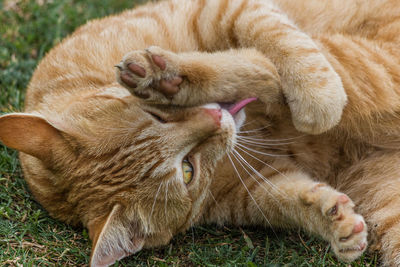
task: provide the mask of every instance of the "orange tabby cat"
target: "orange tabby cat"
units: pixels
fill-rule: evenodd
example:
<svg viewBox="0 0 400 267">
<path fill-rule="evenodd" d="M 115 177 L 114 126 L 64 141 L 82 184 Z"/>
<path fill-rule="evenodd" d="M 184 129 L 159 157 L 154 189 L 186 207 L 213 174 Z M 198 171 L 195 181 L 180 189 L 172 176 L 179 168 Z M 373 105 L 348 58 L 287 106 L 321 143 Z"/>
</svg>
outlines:
<svg viewBox="0 0 400 267">
<path fill-rule="evenodd" d="M 398 170 L 400 155 L 395 147 L 399 144 L 400 36 L 400 7 L 395 0 L 372 1 L 310 0 L 306 1 L 208 0 L 181 1 L 171 0 L 151 4 L 117 15 L 88 23 L 52 50 L 42 61 L 35 72 L 27 91 L 26 112 L 0 116 L 0 140 L 8 146 L 19 150 L 25 177 L 36 199 L 55 217 L 72 224 L 82 224 L 88 228 L 93 244 L 91 266 L 106 266 L 141 249 L 166 244 L 174 235 L 194 224 L 209 223 L 282 227 L 301 227 L 328 240 L 338 258 L 349 262 L 360 256 L 367 246 L 367 224 L 373 249 L 381 249 L 384 265 L 400 266 L 400 212 L 396 211 L 400 204 Z M 117 80 L 113 68 L 117 65 Z"/>
</svg>

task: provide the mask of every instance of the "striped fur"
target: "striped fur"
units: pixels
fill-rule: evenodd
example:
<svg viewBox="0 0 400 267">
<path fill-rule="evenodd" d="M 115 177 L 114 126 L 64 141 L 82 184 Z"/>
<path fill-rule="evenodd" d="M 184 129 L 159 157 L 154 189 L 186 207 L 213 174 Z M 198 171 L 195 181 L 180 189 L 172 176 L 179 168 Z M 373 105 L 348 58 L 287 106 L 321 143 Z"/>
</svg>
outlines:
<svg viewBox="0 0 400 267">
<path fill-rule="evenodd" d="M 166 244 L 177 233 L 197 223 L 209 223 L 282 227 L 300 227 L 329 241 L 339 259 L 352 261 L 365 250 L 368 228 L 370 249 L 380 249 L 383 265 L 400 267 L 399 205 L 399 138 L 400 36 L 400 7 L 395 0 L 268 1 L 248 0 L 169 0 L 148 4 L 123 13 L 87 23 L 49 52 L 39 65 L 29 85 L 26 98 L 26 114 L 13 114 L 0 117 L 0 138 L 5 144 L 22 151 L 20 156 L 26 180 L 37 200 L 55 217 L 71 224 L 82 224 L 88 228 L 94 247 L 91 260 L 92 266 L 106 266 L 143 248 Z M 225 111 L 220 127 L 204 108 L 195 106 L 212 102 L 234 101 L 255 95 L 260 100 L 246 106 L 247 123 L 237 133 L 231 117 Z M 134 62 L 147 71 L 144 78 L 136 77 L 137 87 L 128 86 L 112 68 L 123 58 L 123 63 Z M 178 92 L 169 98 L 148 86 L 151 82 L 177 76 L 184 77 Z M 188 153 L 196 164 L 196 177 L 187 187 L 182 181 L 181 161 Z M 148 57 L 149 53 L 163 58 L 167 63 L 166 71 L 160 71 Z M 150 95 L 148 100 L 133 97 L 123 86 L 138 96 Z M 163 118 L 168 123 L 160 123 L 151 113 Z"/>
</svg>

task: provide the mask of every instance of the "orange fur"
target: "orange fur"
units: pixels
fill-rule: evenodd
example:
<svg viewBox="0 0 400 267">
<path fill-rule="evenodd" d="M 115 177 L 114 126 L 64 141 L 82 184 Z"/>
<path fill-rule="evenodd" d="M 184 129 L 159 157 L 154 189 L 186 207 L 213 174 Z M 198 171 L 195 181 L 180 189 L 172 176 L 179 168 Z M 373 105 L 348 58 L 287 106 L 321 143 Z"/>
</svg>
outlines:
<svg viewBox="0 0 400 267">
<path fill-rule="evenodd" d="M 52 50 L 40 63 L 29 85 L 26 100 L 26 114 L 12 114 L 0 117 L 0 140 L 19 151 L 25 177 L 34 195 L 52 216 L 72 224 L 82 224 L 88 228 L 94 247 L 91 260 L 93 266 L 108 265 L 143 248 L 165 244 L 177 233 L 195 223 L 252 224 L 280 227 L 299 226 L 326 239 L 340 259 L 351 261 L 365 251 L 367 227 L 371 249 L 381 249 L 384 266 L 400 266 L 399 213 L 395 211 L 400 204 L 398 193 L 399 138 L 400 36 L 400 7 L 395 0 L 373 1 L 311 1 L 208 0 L 186 1 L 171 0 L 146 5 L 119 15 L 89 22 Z M 260 100 L 246 106 L 247 123 L 237 132 L 233 118 L 223 109 L 220 123 L 216 123 L 216 112 L 200 106 L 212 102 L 231 102 L 255 96 Z M 181 165 L 186 155 L 195 167 L 195 176 L 188 186 L 183 183 Z M 129 63 L 146 71 L 144 75 L 137 75 L 129 69 Z M 166 64 L 164 68 L 152 56 L 159 56 Z M 117 80 L 113 67 L 118 63 Z M 275 153 L 286 157 L 271 157 Z M 144 99 L 134 98 L 130 92 Z"/>
</svg>

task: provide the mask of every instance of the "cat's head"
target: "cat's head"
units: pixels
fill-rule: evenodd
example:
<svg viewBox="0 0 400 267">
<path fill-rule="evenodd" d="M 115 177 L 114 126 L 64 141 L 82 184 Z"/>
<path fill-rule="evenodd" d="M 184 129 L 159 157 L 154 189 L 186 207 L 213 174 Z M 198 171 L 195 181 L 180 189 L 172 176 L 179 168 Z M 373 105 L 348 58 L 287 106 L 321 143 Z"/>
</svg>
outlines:
<svg viewBox="0 0 400 267">
<path fill-rule="evenodd" d="M 23 152 L 20 155 L 26 179 L 35 198 L 55 217 L 73 224 L 81 223 L 89 229 L 89 234 L 93 242 L 92 265 L 99 266 L 111 264 L 116 260 L 136 252 L 144 247 L 150 247 L 168 243 L 173 235 L 188 228 L 199 216 L 211 182 L 211 176 L 218 162 L 234 145 L 236 128 L 241 116 L 234 117 L 225 109 L 220 110 L 217 104 L 194 108 L 162 107 L 148 106 L 126 93 L 120 88 L 112 88 L 99 93 L 90 93 L 70 103 L 66 100 L 58 111 L 49 110 L 48 105 L 33 113 L 15 113 L 0 117 L 0 139 L 5 145 Z"/>
</svg>

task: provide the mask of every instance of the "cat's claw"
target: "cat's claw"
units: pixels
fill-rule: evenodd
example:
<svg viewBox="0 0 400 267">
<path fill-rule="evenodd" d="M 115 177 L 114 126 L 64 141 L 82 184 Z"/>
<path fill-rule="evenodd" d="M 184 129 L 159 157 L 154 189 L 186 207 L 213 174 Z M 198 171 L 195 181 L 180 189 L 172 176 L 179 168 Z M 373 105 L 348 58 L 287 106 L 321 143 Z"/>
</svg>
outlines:
<svg viewBox="0 0 400 267">
<path fill-rule="evenodd" d="M 143 50 L 139 50 L 131 52 L 124 56 L 123 60 L 117 65 L 117 80 L 139 98 L 145 99 L 148 101 L 167 104 L 170 102 L 174 95 L 178 93 L 180 89 L 179 86 L 182 83 L 183 79 L 179 74 L 178 64 L 174 64 L 174 60 L 172 58 L 177 55 L 153 46 Z"/>
<path fill-rule="evenodd" d="M 367 227 L 363 217 L 354 211 L 354 204 L 348 196 L 333 190 L 330 187 L 319 184 L 304 197 L 305 203 L 317 205 L 321 208 L 321 212 L 327 223 L 327 231 L 325 235 L 330 241 L 333 251 L 340 260 L 347 262 L 353 261 L 363 254 L 367 246 Z"/>
</svg>

